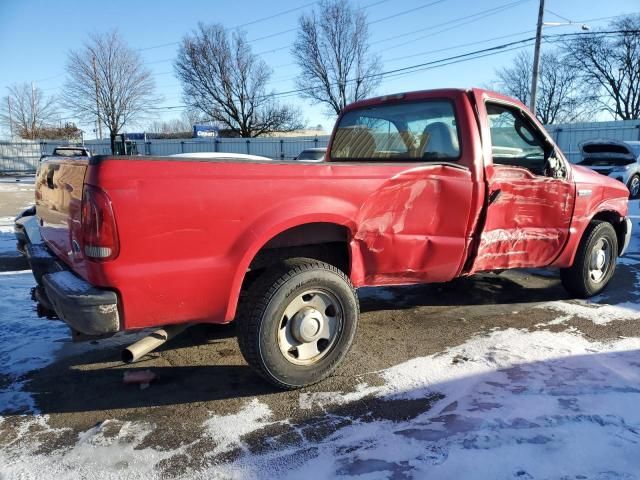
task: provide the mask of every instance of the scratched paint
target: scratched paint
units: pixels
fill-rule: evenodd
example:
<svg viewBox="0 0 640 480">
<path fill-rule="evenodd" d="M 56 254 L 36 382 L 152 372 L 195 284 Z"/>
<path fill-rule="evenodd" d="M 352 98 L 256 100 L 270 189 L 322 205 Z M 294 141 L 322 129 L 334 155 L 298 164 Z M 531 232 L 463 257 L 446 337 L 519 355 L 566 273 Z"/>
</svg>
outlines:
<svg viewBox="0 0 640 480">
<path fill-rule="evenodd" d="M 539 267 L 549 265 L 561 253 L 569 234 L 575 197 L 575 186 L 572 180 L 556 179 L 534 175 L 526 169 L 502 165 L 494 165 L 488 180 L 490 191 L 500 190 L 501 194 L 496 201 L 487 207 L 486 219 L 471 272 L 524 267 Z"/>
</svg>

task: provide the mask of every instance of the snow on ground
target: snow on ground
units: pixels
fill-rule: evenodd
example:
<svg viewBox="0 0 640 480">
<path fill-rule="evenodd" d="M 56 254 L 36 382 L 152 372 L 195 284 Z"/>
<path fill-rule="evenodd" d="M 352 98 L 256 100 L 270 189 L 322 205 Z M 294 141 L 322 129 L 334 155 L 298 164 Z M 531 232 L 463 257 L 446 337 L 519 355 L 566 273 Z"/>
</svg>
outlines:
<svg viewBox="0 0 640 480">
<path fill-rule="evenodd" d="M 274 443 L 287 446 L 257 454 L 246 444 L 248 435 L 285 420 L 274 419 L 269 406 L 259 398 L 248 399 L 243 409 L 234 414 L 220 415 L 213 411 L 201 427 L 216 446 L 211 456 L 240 448 L 240 454 L 192 476 L 200 478 L 299 478 L 314 479 L 339 477 L 365 479 L 399 478 L 504 479 L 640 479 L 640 338 L 621 338 L 607 342 L 594 341 L 574 328 L 561 332 L 509 328 L 474 337 L 459 345 L 426 357 L 415 358 L 377 373 L 382 381 L 373 385 L 362 382 L 351 392 L 299 392 L 298 409 L 314 412 L 320 406 L 329 420 L 335 420 L 336 430 L 324 440 Z M 28 298 L 34 282 L 29 272 L 0 274 L 0 408 L 0 426 L 13 411 L 23 412 L 20 437 L 0 449 L 0 478 L 41 478 L 44 471 L 50 478 L 155 478 L 154 465 L 188 446 L 169 451 L 138 447 L 155 426 L 146 422 L 107 420 L 79 435 L 74 446 L 60 448 L 49 456 L 39 452 L 37 444 L 25 440 L 34 429 L 47 430 L 49 417 L 37 414 L 29 393 L 23 391 L 25 374 L 51 363 L 57 356 L 82 347 L 66 344 L 67 330 L 61 323 L 37 319 Z M 392 400 L 435 399 L 430 408 L 409 421 L 350 418 L 347 426 L 341 426 L 345 418 L 329 408 L 369 398 Z M 626 299 L 615 305 L 601 305 L 596 302 L 549 302 L 542 306 L 559 312 L 553 323 L 562 323 L 575 315 L 600 323 L 638 318 L 639 305 Z M 635 233 L 629 256 L 622 260 L 636 273 L 636 289 L 640 262 L 640 209 L 637 201 L 632 204 Z"/>
<path fill-rule="evenodd" d="M 51 363 L 55 357 L 55 353 L 61 346 L 60 341 L 68 338 L 68 330 L 62 323 L 38 319 L 35 313 L 35 305 L 30 300 L 30 291 L 36 283 L 30 270 L 25 272 L 0 272 L 0 376 L 9 376 L 10 382 L 0 382 L 0 412 L 11 412 L 35 409 L 31 396 L 21 390 L 23 378 L 29 371 L 41 368 Z"/>
<path fill-rule="evenodd" d="M 14 177 L 0 177 L 0 256 L 13 253 L 15 251 L 16 243 L 13 226 L 15 215 L 32 205 L 34 192 L 33 178 L 22 178 L 17 183 Z"/>
<path fill-rule="evenodd" d="M 540 308 L 549 308 L 564 314 L 547 324 L 561 324 L 575 317 L 587 319 L 598 325 L 604 325 L 617 320 L 632 320 L 640 318 L 640 304 L 636 301 L 629 301 L 619 302 L 614 305 L 606 304 L 606 290 L 604 294 L 598 295 L 589 300 L 563 301 L 548 302 L 540 306 Z M 618 260 L 618 264 L 632 267 L 635 278 L 634 284 L 629 286 L 631 292 L 640 291 L 640 200 L 631 200 L 629 204 L 629 216 L 632 222 L 633 234 L 626 254 Z"/>
<path fill-rule="evenodd" d="M 247 455 L 237 462 L 214 470 L 236 478 L 333 478 L 344 475 L 365 478 L 638 478 L 640 471 L 638 448 L 640 441 L 640 411 L 636 408 L 640 397 L 640 339 L 625 339 L 606 344 L 589 341 L 575 333 L 528 332 L 510 329 L 477 338 L 443 353 L 415 359 L 381 372 L 385 382 L 382 386 L 361 389 L 385 398 L 424 398 L 436 392 L 445 396 L 429 410 L 409 422 L 377 421 L 353 424 L 338 430 L 324 441 L 259 456 Z M 317 397 L 321 403 L 329 398 L 320 393 Z"/>
<path fill-rule="evenodd" d="M 0 255 L 7 254 L 11 254 L 16 251 L 16 238 L 14 232 L 13 224 L 14 218 L 0 217 Z"/>
</svg>

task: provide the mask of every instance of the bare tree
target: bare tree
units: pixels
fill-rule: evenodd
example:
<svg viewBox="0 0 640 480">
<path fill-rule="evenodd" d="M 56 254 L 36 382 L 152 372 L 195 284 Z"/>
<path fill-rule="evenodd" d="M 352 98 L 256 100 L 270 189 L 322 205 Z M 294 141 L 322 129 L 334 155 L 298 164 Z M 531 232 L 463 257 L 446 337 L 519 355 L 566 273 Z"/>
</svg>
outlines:
<svg viewBox="0 0 640 480">
<path fill-rule="evenodd" d="M 597 32 L 581 35 L 566 44 L 567 57 L 572 67 L 580 71 L 589 85 L 599 96 L 599 101 L 603 109 L 611 113 L 614 117 L 626 120 L 640 118 L 640 15 L 630 15 L 613 22 L 609 26 L 607 31 L 620 31 L 616 34 L 601 34 Z"/>
<path fill-rule="evenodd" d="M 182 84 L 184 100 L 191 109 L 202 112 L 207 120 L 218 122 L 242 137 L 254 137 L 268 133 L 293 131 L 303 127 L 299 111 L 289 106 L 279 104 L 267 91 L 267 85 L 272 71 L 266 63 L 252 52 L 243 32 L 234 32 L 231 36 L 221 24 L 206 25 L 201 23 L 195 31 L 183 38 L 175 65 L 175 71 Z"/>
<path fill-rule="evenodd" d="M 542 123 L 547 124 L 571 122 L 586 119 L 596 110 L 594 97 L 586 88 L 579 71 L 574 68 L 557 52 L 544 52 L 541 57 L 536 110 L 536 114 Z M 520 100 L 525 105 L 529 105 L 532 68 L 532 58 L 530 54 L 521 51 L 515 58 L 511 66 L 500 69 L 496 72 L 503 92 Z"/>
<path fill-rule="evenodd" d="M 70 52 L 67 64 L 68 79 L 63 89 L 63 99 L 66 106 L 77 115 L 89 122 L 98 121 L 98 128 L 104 125 L 109 132 L 112 153 L 115 153 L 115 138 L 124 126 L 147 113 L 156 98 L 154 94 L 155 87 L 149 71 L 144 65 L 139 54 L 127 46 L 117 31 L 112 31 L 108 33 L 93 35 L 82 49 Z"/>
<path fill-rule="evenodd" d="M 317 9 L 308 15 L 302 15 L 299 20 L 299 29 L 291 52 L 300 70 L 297 82 L 303 96 L 317 103 L 326 105 L 330 114 L 338 114 L 347 104 L 370 96 L 381 80 L 379 74 L 382 68 L 379 56 L 370 52 L 368 26 L 366 16 L 362 8 L 353 8 L 347 0 L 321 0 Z"/>
<path fill-rule="evenodd" d="M 508 95 L 516 98 L 526 105 L 529 105 L 531 83 L 532 67 L 532 61 L 531 56 L 523 52 L 521 52 L 514 57 L 513 63 L 509 66 L 496 70 L 500 90 L 504 93 Z M 546 63 L 542 61 L 542 66 Z"/>
<path fill-rule="evenodd" d="M 8 95 L 3 98 L 0 110 L 0 122 L 4 125 L 8 127 L 12 135 L 17 135 L 25 139 L 36 139 L 40 130 L 46 126 L 46 124 L 54 120 L 56 114 L 55 109 L 55 99 L 52 97 L 45 98 L 41 89 L 35 87 L 33 83 L 12 84 L 8 89 Z"/>
<path fill-rule="evenodd" d="M 37 134 L 37 139 L 54 140 L 82 141 L 82 130 L 77 127 L 74 123 L 68 122 L 57 126 L 50 125 L 38 129 Z"/>
<path fill-rule="evenodd" d="M 180 133 L 189 133 L 192 129 L 192 125 L 188 122 L 181 118 L 175 118 L 168 120 L 156 120 L 150 123 L 148 127 L 147 126 L 147 131 L 151 133 L 173 134 Z"/>
</svg>

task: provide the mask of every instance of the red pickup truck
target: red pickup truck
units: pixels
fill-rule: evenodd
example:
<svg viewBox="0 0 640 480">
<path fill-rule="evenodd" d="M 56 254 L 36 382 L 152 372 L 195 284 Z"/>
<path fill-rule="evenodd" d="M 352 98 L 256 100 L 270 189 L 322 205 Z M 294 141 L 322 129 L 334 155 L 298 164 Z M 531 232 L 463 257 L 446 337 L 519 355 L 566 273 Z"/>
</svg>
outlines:
<svg viewBox="0 0 640 480">
<path fill-rule="evenodd" d="M 39 285 L 35 295 L 78 333 L 97 336 L 147 327 L 236 321 L 240 347 L 248 363 L 270 381 L 287 389 L 319 382 L 341 362 L 354 338 L 359 312 L 356 287 L 441 282 L 475 273 L 525 267 L 559 267 L 564 287 L 578 298 L 599 293 L 613 276 L 617 257 L 623 254 L 632 232 L 627 215 L 628 190 L 622 183 L 569 163 L 538 121 L 516 100 L 484 90 L 443 89 L 378 97 L 349 105 L 339 116 L 323 163 L 194 158 L 99 156 L 88 158 L 45 158 L 36 179 L 36 223 L 44 243 L 28 243 L 27 253 Z M 24 224 L 26 238 L 36 226 Z"/>
</svg>

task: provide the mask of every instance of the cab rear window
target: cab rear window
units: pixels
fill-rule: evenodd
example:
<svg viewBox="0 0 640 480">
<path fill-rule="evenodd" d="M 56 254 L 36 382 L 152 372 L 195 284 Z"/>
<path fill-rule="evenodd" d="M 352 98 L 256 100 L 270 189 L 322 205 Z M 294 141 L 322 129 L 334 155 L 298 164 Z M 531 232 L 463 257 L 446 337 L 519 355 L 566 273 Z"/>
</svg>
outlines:
<svg viewBox="0 0 640 480">
<path fill-rule="evenodd" d="M 459 133 L 452 102 L 442 100 L 429 100 L 387 105 L 378 105 L 349 111 L 342 116 L 333 139 L 330 155 L 331 160 L 338 161 L 457 161 L 460 157 Z"/>
</svg>

